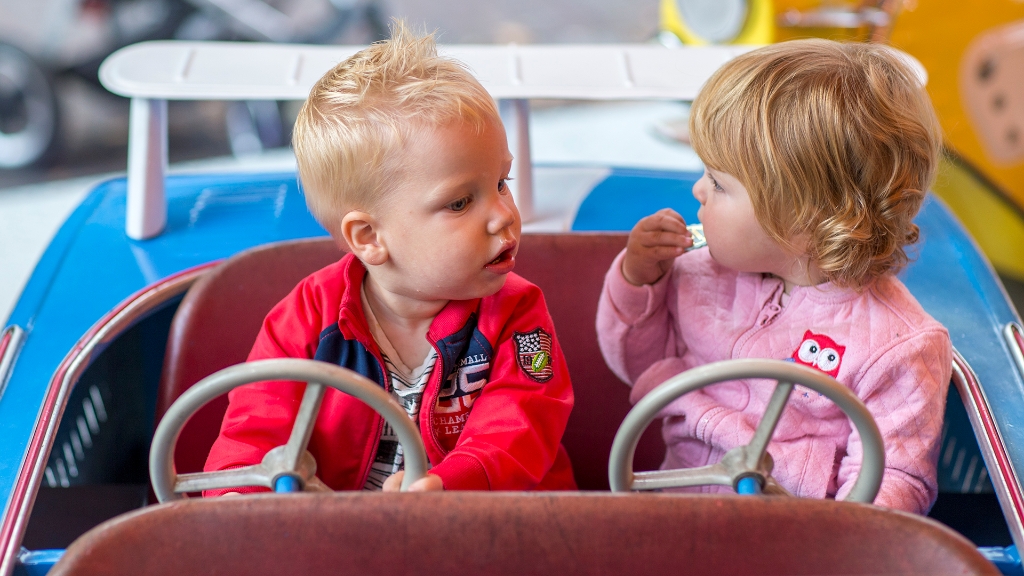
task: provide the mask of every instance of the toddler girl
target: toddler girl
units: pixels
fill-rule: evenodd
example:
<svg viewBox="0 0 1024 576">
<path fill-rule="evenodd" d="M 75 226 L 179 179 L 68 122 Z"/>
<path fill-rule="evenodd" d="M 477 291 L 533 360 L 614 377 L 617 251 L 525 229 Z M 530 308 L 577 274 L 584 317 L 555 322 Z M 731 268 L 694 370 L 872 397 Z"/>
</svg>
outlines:
<svg viewBox="0 0 1024 576">
<path fill-rule="evenodd" d="M 597 318 L 601 349 L 611 369 L 632 387 L 633 403 L 671 376 L 700 365 L 731 358 L 781 358 L 814 367 L 848 387 L 868 406 L 884 438 L 886 469 L 875 504 L 925 514 L 937 495 L 936 465 L 953 353 L 946 329 L 927 314 L 894 274 L 909 260 L 904 248 L 918 240 L 918 228 L 912 221 L 934 177 L 941 141 L 937 119 L 914 69 L 895 51 L 882 45 L 803 40 L 767 46 L 734 59 L 712 76 L 691 107 L 690 128 L 693 147 L 707 168 L 693 188 L 708 248 L 683 253 L 692 243 L 682 218 L 667 208 L 643 219 L 631 230 L 628 243 L 607 274 Z M 767 448 L 775 460 L 773 477 L 794 495 L 843 499 L 853 486 L 862 456 L 862 444 L 845 415 L 829 399 L 797 386 Z M 662 411 L 666 455 L 663 470 L 716 463 L 727 450 L 749 442 L 774 388 L 763 382 L 733 381 L 684 395 Z"/>
</svg>

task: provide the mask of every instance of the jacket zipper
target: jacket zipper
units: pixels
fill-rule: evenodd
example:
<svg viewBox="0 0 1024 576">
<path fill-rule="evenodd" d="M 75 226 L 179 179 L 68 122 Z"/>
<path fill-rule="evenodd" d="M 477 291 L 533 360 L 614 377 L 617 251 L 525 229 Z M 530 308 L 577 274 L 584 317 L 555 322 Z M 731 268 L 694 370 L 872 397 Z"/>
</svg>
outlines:
<svg viewBox="0 0 1024 576">
<path fill-rule="evenodd" d="M 755 325 L 750 328 L 741 335 L 737 340 L 733 347 L 730 357 L 736 358 L 737 350 L 747 343 L 758 332 L 775 322 L 784 311 L 783 307 L 779 303 L 782 296 L 776 292 L 784 288 L 781 287 L 776 290 L 761 308 L 755 321 Z M 766 315 L 766 310 L 770 310 L 769 315 Z"/>
<path fill-rule="evenodd" d="M 440 386 L 431 386 L 438 371 L 435 363 L 430 380 L 424 393 L 425 399 L 429 401 L 421 403 L 421 412 L 426 406 L 426 422 L 430 431 L 431 438 L 439 452 L 445 453 L 438 440 L 432 423 L 438 395 L 440 390 Z M 371 458 L 364 467 L 360 489 L 365 485 L 376 454 L 379 449 L 379 445 L 385 422 L 384 418 L 378 414 L 378 425 Z M 380 356 L 373 354 L 384 375 L 385 383 L 385 390 L 390 396 L 392 388 L 392 378 Z M 443 374 L 443 361 L 436 344 L 432 343 L 432 347 L 442 365 Z M 426 399 L 426 392 L 431 391 L 431 396 Z M 422 424 L 419 428 L 421 437 L 423 436 Z M 428 455 L 428 466 L 430 464 Z"/>
<path fill-rule="evenodd" d="M 431 345 L 437 357 L 437 361 L 441 364 L 441 370 L 437 371 L 437 363 L 435 365 L 430 381 L 428 381 L 427 388 L 424 392 L 424 397 L 429 390 L 431 394 L 421 406 L 421 410 L 426 409 L 426 423 L 430 433 L 430 437 L 439 453 L 447 455 L 436 436 L 436 432 L 433 422 L 437 401 L 441 387 L 440 380 L 445 377 L 444 360 L 436 346 L 436 342 L 432 342 Z M 420 431 L 421 436 L 423 436 L 422 426 L 421 424 Z M 435 376 L 438 381 L 433 387 Z"/>
<path fill-rule="evenodd" d="M 379 450 L 379 444 L 383 433 L 383 429 L 385 422 L 384 418 L 378 413 L 376 416 L 378 423 L 371 453 L 369 458 L 364 466 L 361 476 L 361 481 L 356 489 L 361 490 L 364 488 L 368 479 L 369 473 L 376 458 L 376 455 Z M 378 363 L 379 368 L 382 372 L 385 385 L 384 390 L 390 395 L 392 386 L 390 373 L 387 370 L 382 358 L 376 353 L 371 352 Z M 365 348 L 365 343 L 362 343 Z"/>
</svg>

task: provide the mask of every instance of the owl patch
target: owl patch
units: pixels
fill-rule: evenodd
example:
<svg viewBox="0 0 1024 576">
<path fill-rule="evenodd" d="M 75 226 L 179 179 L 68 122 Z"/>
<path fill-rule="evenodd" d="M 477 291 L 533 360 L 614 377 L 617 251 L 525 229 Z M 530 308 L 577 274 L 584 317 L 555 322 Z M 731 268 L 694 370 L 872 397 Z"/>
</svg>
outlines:
<svg viewBox="0 0 1024 576">
<path fill-rule="evenodd" d="M 812 367 L 834 378 L 837 377 L 845 347 L 838 344 L 828 336 L 823 334 L 814 334 L 808 329 L 803 336 L 803 340 L 792 356 L 792 360 L 796 363 Z"/>
</svg>

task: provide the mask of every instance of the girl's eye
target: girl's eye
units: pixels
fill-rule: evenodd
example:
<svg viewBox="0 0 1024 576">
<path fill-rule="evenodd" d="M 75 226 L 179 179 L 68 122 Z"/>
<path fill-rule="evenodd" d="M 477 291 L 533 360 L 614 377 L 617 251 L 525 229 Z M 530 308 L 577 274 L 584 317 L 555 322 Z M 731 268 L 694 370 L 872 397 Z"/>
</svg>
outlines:
<svg viewBox="0 0 1024 576">
<path fill-rule="evenodd" d="M 469 205 L 470 201 L 470 197 L 465 197 L 457 200 L 448 204 L 446 208 L 455 212 L 461 212 L 467 209 Z"/>
<path fill-rule="evenodd" d="M 722 188 L 714 178 L 709 174 L 708 173 L 708 178 L 713 185 L 713 188 L 718 191 L 722 191 Z"/>
<path fill-rule="evenodd" d="M 513 180 L 510 176 L 499 180 L 498 185 L 498 192 L 503 194 L 508 191 L 508 181 Z"/>
</svg>

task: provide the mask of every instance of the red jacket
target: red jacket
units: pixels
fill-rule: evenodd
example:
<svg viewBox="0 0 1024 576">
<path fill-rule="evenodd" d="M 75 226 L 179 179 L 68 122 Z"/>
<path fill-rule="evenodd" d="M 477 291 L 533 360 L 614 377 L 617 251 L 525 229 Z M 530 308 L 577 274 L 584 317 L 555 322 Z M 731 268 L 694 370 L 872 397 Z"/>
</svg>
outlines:
<svg viewBox="0 0 1024 576">
<path fill-rule="evenodd" d="M 569 459 L 560 442 L 574 401 L 567 367 L 540 289 L 512 273 L 498 293 L 476 301 L 450 301 L 434 319 L 427 334 L 439 357 L 424 393 L 418 424 L 433 474 L 440 476 L 446 489 L 493 490 L 576 489 Z M 352 254 L 304 279 L 268 314 L 248 360 L 285 357 L 310 358 L 331 362 L 358 372 L 391 391 L 379 348 L 370 334 L 359 294 L 366 269 Z M 286 443 L 304 388 L 302 383 L 279 381 L 257 383 L 232 390 L 220 433 L 204 467 L 209 471 L 259 463 L 268 450 Z M 377 451 L 384 420 L 360 400 L 328 388 L 308 448 L 317 461 L 317 477 L 334 490 L 362 489 Z M 446 384 L 446 394 L 471 406 L 468 416 L 452 417 L 450 405 L 438 409 L 438 396 Z"/>
</svg>

